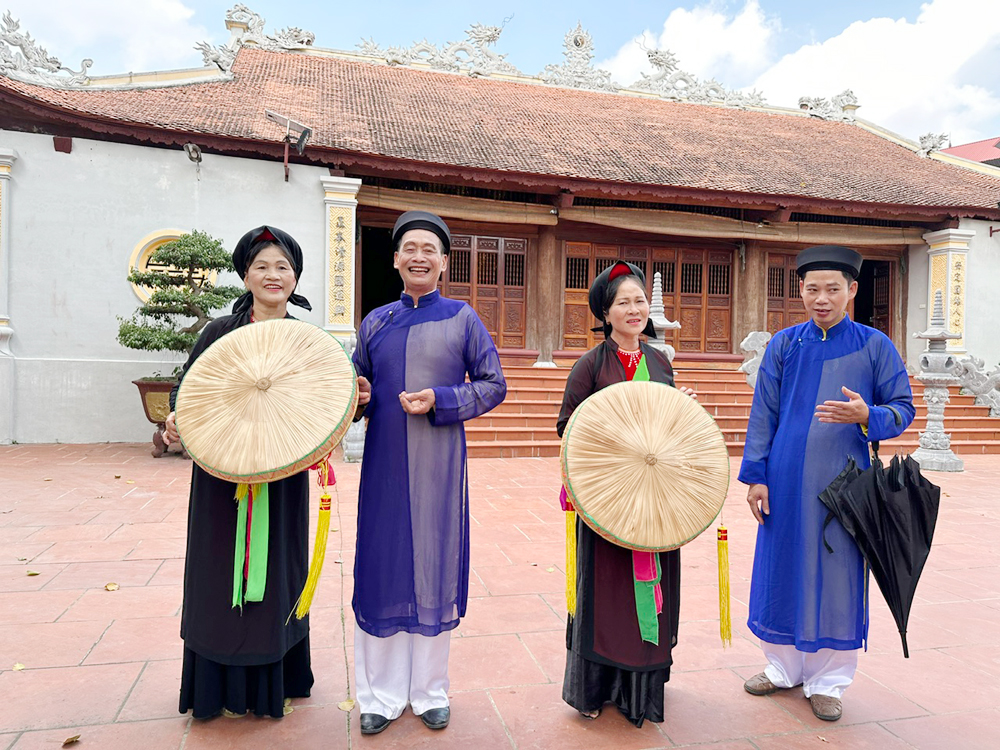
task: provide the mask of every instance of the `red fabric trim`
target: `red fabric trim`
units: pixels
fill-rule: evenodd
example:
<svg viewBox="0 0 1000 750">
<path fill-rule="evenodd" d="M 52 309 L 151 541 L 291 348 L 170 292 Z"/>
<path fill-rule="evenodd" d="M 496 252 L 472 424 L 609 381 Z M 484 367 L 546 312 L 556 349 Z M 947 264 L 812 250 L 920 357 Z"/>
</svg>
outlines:
<svg viewBox="0 0 1000 750">
<path fill-rule="evenodd" d="M 632 274 L 632 272 L 628 265 L 621 261 L 617 261 L 609 274 L 609 282 L 620 276 Z"/>
</svg>

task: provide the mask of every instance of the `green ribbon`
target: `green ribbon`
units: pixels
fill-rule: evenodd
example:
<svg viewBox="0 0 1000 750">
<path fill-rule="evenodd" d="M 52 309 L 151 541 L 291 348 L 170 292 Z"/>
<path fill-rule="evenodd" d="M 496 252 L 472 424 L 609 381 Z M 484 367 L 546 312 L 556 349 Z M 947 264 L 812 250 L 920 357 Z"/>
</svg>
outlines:
<svg viewBox="0 0 1000 750">
<path fill-rule="evenodd" d="M 655 595 L 654 588 L 659 585 L 661 578 L 661 571 L 658 553 L 653 555 L 656 568 L 655 578 L 651 581 L 641 581 L 636 578 L 633 570 L 634 587 L 636 602 L 636 611 L 641 637 L 643 641 L 658 645 L 659 627 L 658 615 L 656 611 Z"/>
<path fill-rule="evenodd" d="M 655 579 L 651 581 L 641 581 L 637 579 L 633 568 L 633 579 L 636 603 L 636 612 L 641 636 L 643 641 L 658 645 L 659 624 L 655 600 L 655 586 L 659 585 L 661 574 L 659 556 L 654 554 L 656 569 Z M 651 380 L 645 355 L 642 355 L 631 382 L 647 382 Z"/>
<path fill-rule="evenodd" d="M 650 381 L 650 376 L 645 355 L 643 355 L 637 365 L 635 373 L 632 379 L 632 382 L 646 382 Z"/>
<path fill-rule="evenodd" d="M 258 485 L 254 485 L 253 490 L 246 496 L 238 497 L 237 522 L 234 550 L 233 571 L 232 608 L 241 608 L 245 602 L 261 602 L 265 593 L 268 557 L 269 517 L 269 500 L 268 483 Z M 244 569 L 249 547 L 249 562 L 244 591 Z M 248 519 L 250 528 L 249 541 L 247 537 Z M 251 504 L 253 512 L 251 519 L 249 513 Z"/>
<path fill-rule="evenodd" d="M 234 548 L 233 569 L 232 608 L 242 608 L 243 602 L 243 574 L 246 544 L 246 532 L 249 500 L 245 497 L 238 498 L 237 523 Z"/>
<path fill-rule="evenodd" d="M 250 532 L 249 549 L 249 567 L 245 600 L 252 602 L 261 602 L 265 591 L 268 556 L 269 518 L 269 502 L 268 483 L 256 485 L 253 500 L 253 513 Z"/>
</svg>

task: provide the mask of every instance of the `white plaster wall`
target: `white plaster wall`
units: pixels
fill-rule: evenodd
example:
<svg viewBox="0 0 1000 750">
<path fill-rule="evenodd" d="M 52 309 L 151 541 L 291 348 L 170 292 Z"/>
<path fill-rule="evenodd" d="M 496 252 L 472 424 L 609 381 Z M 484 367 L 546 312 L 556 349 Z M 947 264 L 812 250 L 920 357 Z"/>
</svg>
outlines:
<svg viewBox="0 0 1000 750">
<path fill-rule="evenodd" d="M 230 250 L 245 231 L 261 224 L 273 224 L 291 233 L 303 247 L 305 269 L 298 289 L 315 305 L 312 313 L 292 307 L 294 315 L 318 324 L 322 322 L 325 211 L 320 177 L 329 173 L 324 168 L 292 165 L 289 183 L 284 183 L 282 163 L 206 155 L 198 170 L 181 149 L 164 149 L 114 144 L 73 138 L 72 154 L 56 153 L 50 136 L 0 130 L 0 147 L 14 148 L 19 155 L 11 174 L 10 271 L 9 286 L 15 385 L 12 438 L 19 442 L 84 442 L 148 440 L 152 433 L 131 380 L 160 370 L 169 373 L 177 362 L 169 355 L 128 350 L 117 344 L 117 316 L 128 317 L 140 303 L 126 279 L 131 254 L 140 240 L 157 229 L 200 229 L 220 238 Z M 219 283 L 240 283 L 234 274 Z"/>
<path fill-rule="evenodd" d="M 994 369 L 1000 361 L 1000 309 L 997 304 L 998 298 L 997 283 L 1000 278 L 1000 222 L 992 223 L 978 220 L 962 219 L 959 229 L 975 231 L 975 235 L 971 241 L 967 257 L 966 288 L 966 329 L 964 333 L 964 346 L 968 354 L 984 359 L 987 369 Z M 924 340 L 912 338 L 912 334 L 926 330 L 929 324 L 928 278 L 929 268 L 928 245 L 911 245 L 909 253 L 909 295 L 907 315 L 907 328 L 910 338 L 907 344 L 907 363 L 915 367 L 920 353 L 927 347 Z M 988 232 L 991 226 L 998 230 L 991 239 Z"/>
<path fill-rule="evenodd" d="M 969 354 L 983 359 L 988 370 L 994 369 L 1000 361 L 1000 311 L 998 285 L 1000 278 L 1000 222 L 990 222 L 975 220 L 962 220 L 960 226 L 961 230 L 971 230 L 976 232 L 969 246 L 966 283 L 966 327 L 964 345 Z M 997 230 L 993 237 L 988 236 L 991 225 Z"/>
</svg>

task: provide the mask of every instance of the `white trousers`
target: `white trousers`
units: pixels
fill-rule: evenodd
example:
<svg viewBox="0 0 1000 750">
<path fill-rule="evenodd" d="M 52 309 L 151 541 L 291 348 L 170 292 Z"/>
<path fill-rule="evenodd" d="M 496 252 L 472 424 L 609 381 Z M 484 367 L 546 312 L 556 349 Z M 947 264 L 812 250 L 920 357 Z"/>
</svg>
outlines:
<svg viewBox="0 0 1000 750">
<path fill-rule="evenodd" d="M 414 714 L 419 715 L 430 709 L 448 707 L 448 664 L 451 631 L 446 631 L 432 637 L 400 632 L 385 638 L 375 637 L 365 632 L 356 623 L 354 640 L 356 693 L 360 713 L 375 713 L 390 719 L 399 718 L 409 702 Z"/>
<path fill-rule="evenodd" d="M 792 645 L 781 645 L 761 641 L 761 647 L 769 663 L 764 671 L 768 679 L 777 687 L 790 688 L 801 684 L 806 697 L 813 695 L 825 695 L 839 699 L 853 680 L 857 668 L 858 650 L 821 649 L 814 653 L 799 651 Z"/>
</svg>

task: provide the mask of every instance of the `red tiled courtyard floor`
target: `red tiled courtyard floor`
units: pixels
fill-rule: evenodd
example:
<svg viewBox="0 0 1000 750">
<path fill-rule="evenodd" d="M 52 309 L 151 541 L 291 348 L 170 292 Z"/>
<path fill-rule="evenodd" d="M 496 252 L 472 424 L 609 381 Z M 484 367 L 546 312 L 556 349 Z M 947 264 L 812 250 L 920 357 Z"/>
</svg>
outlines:
<svg viewBox="0 0 1000 750">
<path fill-rule="evenodd" d="M 336 706 L 353 692 L 352 570 L 359 466 L 338 464 L 339 496 L 327 565 L 311 620 L 315 692 L 284 718 L 195 721 L 176 712 L 180 670 L 179 615 L 190 464 L 174 455 L 153 460 L 143 445 L 23 446 L 0 446 L 0 750 L 49 749 L 78 734 L 81 748 L 197 749 L 203 748 L 541 748 L 666 748 L 695 746 L 729 750 L 818 748 L 951 750 L 1000 747 L 1000 456 L 967 456 L 965 474 L 931 474 L 944 491 L 935 547 L 921 581 L 910 624 L 911 659 L 904 661 L 889 611 L 874 593 L 870 650 L 861 656 L 858 678 L 846 695 L 844 720 L 832 725 L 815 720 L 799 689 L 760 699 L 744 693 L 741 682 L 763 666 L 759 648 L 744 624 L 755 526 L 734 478 L 727 504 L 733 583 L 734 645 L 724 651 L 718 637 L 714 534 L 706 534 L 684 549 L 680 641 L 666 695 L 666 722 L 636 730 L 612 709 L 588 723 L 560 700 L 564 639 L 563 517 L 555 508 L 558 486 L 557 459 L 481 459 L 470 462 L 473 572 L 468 616 L 453 635 L 451 663 L 453 720 L 447 731 L 431 733 L 409 712 L 380 736 L 360 737 L 357 708 L 347 715 Z"/>
</svg>

